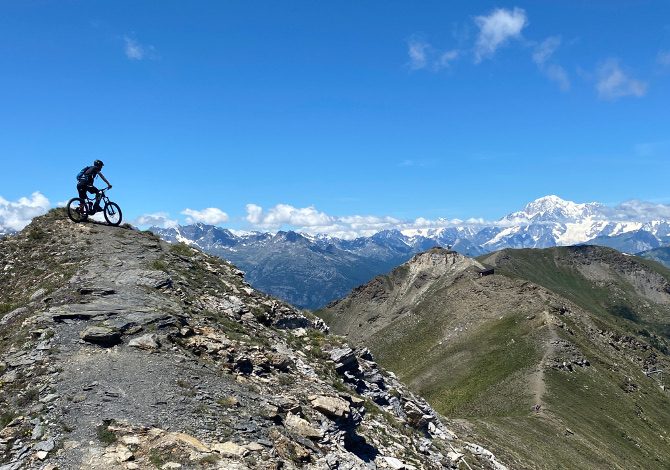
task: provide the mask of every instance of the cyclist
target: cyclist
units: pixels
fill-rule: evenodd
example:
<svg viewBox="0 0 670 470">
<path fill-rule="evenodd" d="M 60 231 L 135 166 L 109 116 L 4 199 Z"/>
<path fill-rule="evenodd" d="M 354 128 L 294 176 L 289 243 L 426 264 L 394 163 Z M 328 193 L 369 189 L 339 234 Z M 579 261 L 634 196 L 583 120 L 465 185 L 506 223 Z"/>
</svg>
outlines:
<svg viewBox="0 0 670 470">
<path fill-rule="evenodd" d="M 95 203 L 92 214 L 102 210 L 99 204 L 101 196 L 98 189 L 93 185 L 96 176 L 100 176 L 103 181 L 109 185 L 107 189 L 111 189 L 113 187 L 101 172 L 101 170 L 104 165 L 100 159 L 94 161 L 92 166 L 85 167 L 77 176 L 77 189 L 81 203 L 81 207 L 85 207 L 86 199 L 86 193 L 88 192 L 96 195 Z"/>
</svg>

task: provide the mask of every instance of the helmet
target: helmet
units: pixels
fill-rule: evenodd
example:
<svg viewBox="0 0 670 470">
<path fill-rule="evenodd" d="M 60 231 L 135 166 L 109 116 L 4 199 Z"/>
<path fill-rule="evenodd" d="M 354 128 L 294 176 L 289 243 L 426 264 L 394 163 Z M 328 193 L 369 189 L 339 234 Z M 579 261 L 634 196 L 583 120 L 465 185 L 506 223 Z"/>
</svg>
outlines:
<svg viewBox="0 0 670 470">
<path fill-rule="evenodd" d="M 101 160 L 95 160 L 93 163 L 93 165 L 97 168 L 101 168 L 105 165 L 104 164 Z"/>
</svg>

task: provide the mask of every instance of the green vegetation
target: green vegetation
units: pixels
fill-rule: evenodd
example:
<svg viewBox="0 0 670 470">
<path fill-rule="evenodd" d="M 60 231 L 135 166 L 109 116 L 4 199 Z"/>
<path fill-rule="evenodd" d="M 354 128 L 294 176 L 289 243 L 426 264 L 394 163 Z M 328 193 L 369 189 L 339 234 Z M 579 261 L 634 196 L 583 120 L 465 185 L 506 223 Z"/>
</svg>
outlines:
<svg viewBox="0 0 670 470">
<path fill-rule="evenodd" d="M 47 235 L 42 229 L 38 228 L 33 228 L 28 231 L 27 236 L 28 239 L 33 242 L 38 241 L 45 239 Z"/>
<path fill-rule="evenodd" d="M 181 243 L 175 243 L 170 246 L 170 252 L 174 254 L 186 257 L 191 257 L 195 254 L 194 250 L 184 243 L 180 242 Z"/>
<path fill-rule="evenodd" d="M 168 266 L 163 259 L 155 259 L 151 264 L 151 268 L 158 271 L 168 272 Z"/>
<path fill-rule="evenodd" d="M 613 250 L 599 247 L 558 247 L 540 250 L 534 249 L 508 250 L 502 251 L 496 272 L 515 278 L 528 280 L 544 287 L 570 300 L 589 312 L 599 315 L 609 329 L 619 326 L 629 330 L 636 331 L 643 328 L 670 339 L 670 308 L 657 304 L 653 308 L 649 306 L 649 300 L 639 292 L 629 279 L 610 268 L 604 281 L 588 279 L 578 268 L 581 264 L 580 256 L 584 256 L 581 251 L 588 250 L 596 252 L 588 262 L 602 262 L 604 266 L 621 264 L 623 255 Z M 670 270 L 653 261 L 627 256 L 624 261 L 630 264 L 629 270 L 645 268 L 661 276 L 670 283 Z"/>
<path fill-rule="evenodd" d="M 166 461 L 162 454 L 160 450 L 156 449 L 151 449 L 149 456 L 149 462 L 157 468 L 161 468 L 166 462 Z"/>
<path fill-rule="evenodd" d="M 414 358 L 408 361 L 402 359 L 403 352 L 412 347 L 413 341 L 404 341 L 398 349 L 399 354 L 387 354 L 390 368 L 400 374 L 401 378 L 408 382 L 443 414 L 456 417 L 526 415 L 530 409 L 531 401 L 525 390 L 524 377 L 541 358 L 541 352 L 530 337 L 532 331 L 521 315 L 510 315 L 499 320 L 488 323 L 464 337 L 456 340 L 441 348 L 426 348 L 424 343 L 418 343 L 425 348 L 412 351 Z"/>
<path fill-rule="evenodd" d="M 15 308 L 15 305 L 11 303 L 0 303 L 0 318 L 5 314 L 10 312 L 11 311 Z"/>
<path fill-rule="evenodd" d="M 39 388 L 30 388 L 25 391 L 25 393 L 19 396 L 16 401 L 17 406 L 24 407 L 36 401 L 39 396 Z"/>
<path fill-rule="evenodd" d="M 0 413 L 0 430 L 1 430 L 11 422 L 16 416 L 16 415 L 13 411 L 9 410 L 5 410 Z"/>
<path fill-rule="evenodd" d="M 96 427 L 96 433 L 99 441 L 107 445 L 111 445 L 117 441 L 117 437 L 113 432 L 108 429 L 108 425 L 102 424 Z"/>
</svg>

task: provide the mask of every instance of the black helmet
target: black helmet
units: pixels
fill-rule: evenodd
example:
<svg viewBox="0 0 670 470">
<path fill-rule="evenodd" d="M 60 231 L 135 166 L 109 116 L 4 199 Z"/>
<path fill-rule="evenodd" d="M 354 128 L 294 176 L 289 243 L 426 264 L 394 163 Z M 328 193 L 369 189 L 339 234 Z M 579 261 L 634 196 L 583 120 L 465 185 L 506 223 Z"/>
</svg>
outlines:
<svg viewBox="0 0 670 470">
<path fill-rule="evenodd" d="M 101 160 L 97 159 L 99 160 L 95 160 L 93 164 L 96 168 L 101 168 L 105 165 L 104 164 Z"/>
</svg>

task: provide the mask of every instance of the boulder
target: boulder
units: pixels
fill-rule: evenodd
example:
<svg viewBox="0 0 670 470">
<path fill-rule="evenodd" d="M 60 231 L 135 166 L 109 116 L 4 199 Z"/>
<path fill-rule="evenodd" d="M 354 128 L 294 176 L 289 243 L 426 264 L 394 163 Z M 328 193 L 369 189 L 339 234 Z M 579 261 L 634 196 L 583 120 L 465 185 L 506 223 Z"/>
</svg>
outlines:
<svg viewBox="0 0 670 470">
<path fill-rule="evenodd" d="M 137 338 L 133 338 L 128 344 L 130 347 L 134 347 L 145 350 L 154 350 L 160 348 L 160 343 L 156 334 L 147 334 Z"/>
<path fill-rule="evenodd" d="M 46 290 L 42 288 L 40 288 L 31 295 L 30 300 L 30 301 L 34 301 L 46 294 Z"/>
<path fill-rule="evenodd" d="M 344 348 L 336 348 L 330 351 L 330 358 L 335 364 L 335 368 L 339 373 L 343 373 L 345 371 L 352 371 L 358 369 L 358 362 L 356 356 L 351 348 L 346 347 Z"/>
<path fill-rule="evenodd" d="M 323 431 L 314 427 L 307 421 L 292 413 L 288 413 L 284 422 L 285 427 L 299 435 L 311 439 L 321 439 L 324 435 Z"/>
<path fill-rule="evenodd" d="M 246 448 L 241 446 L 231 441 L 227 441 L 229 442 L 214 444 L 211 450 L 220 454 L 224 457 L 233 458 L 242 458 L 250 451 Z"/>
<path fill-rule="evenodd" d="M 104 346 L 112 346 L 121 342 L 121 335 L 117 330 L 106 327 L 97 327 L 89 327 L 80 333 L 80 336 L 84 341 Z"/>
<path fill-rule="evenodd" d="M 348 416 L 350 412 L 350 404 L 341 398 L 328 396 L 317 396 L 310 399 L 311 403 L 314 408 L 327 416 L 334 418 L 340 418 Z"/>
<path fill-rule="evenodd" d="M 388 456 L 384 456 L 383 458 L 388 466 L 392 469 L 395 470 L 405 470 L 406 468 L 405 464 L 397 458 Z"/>
</svg>

